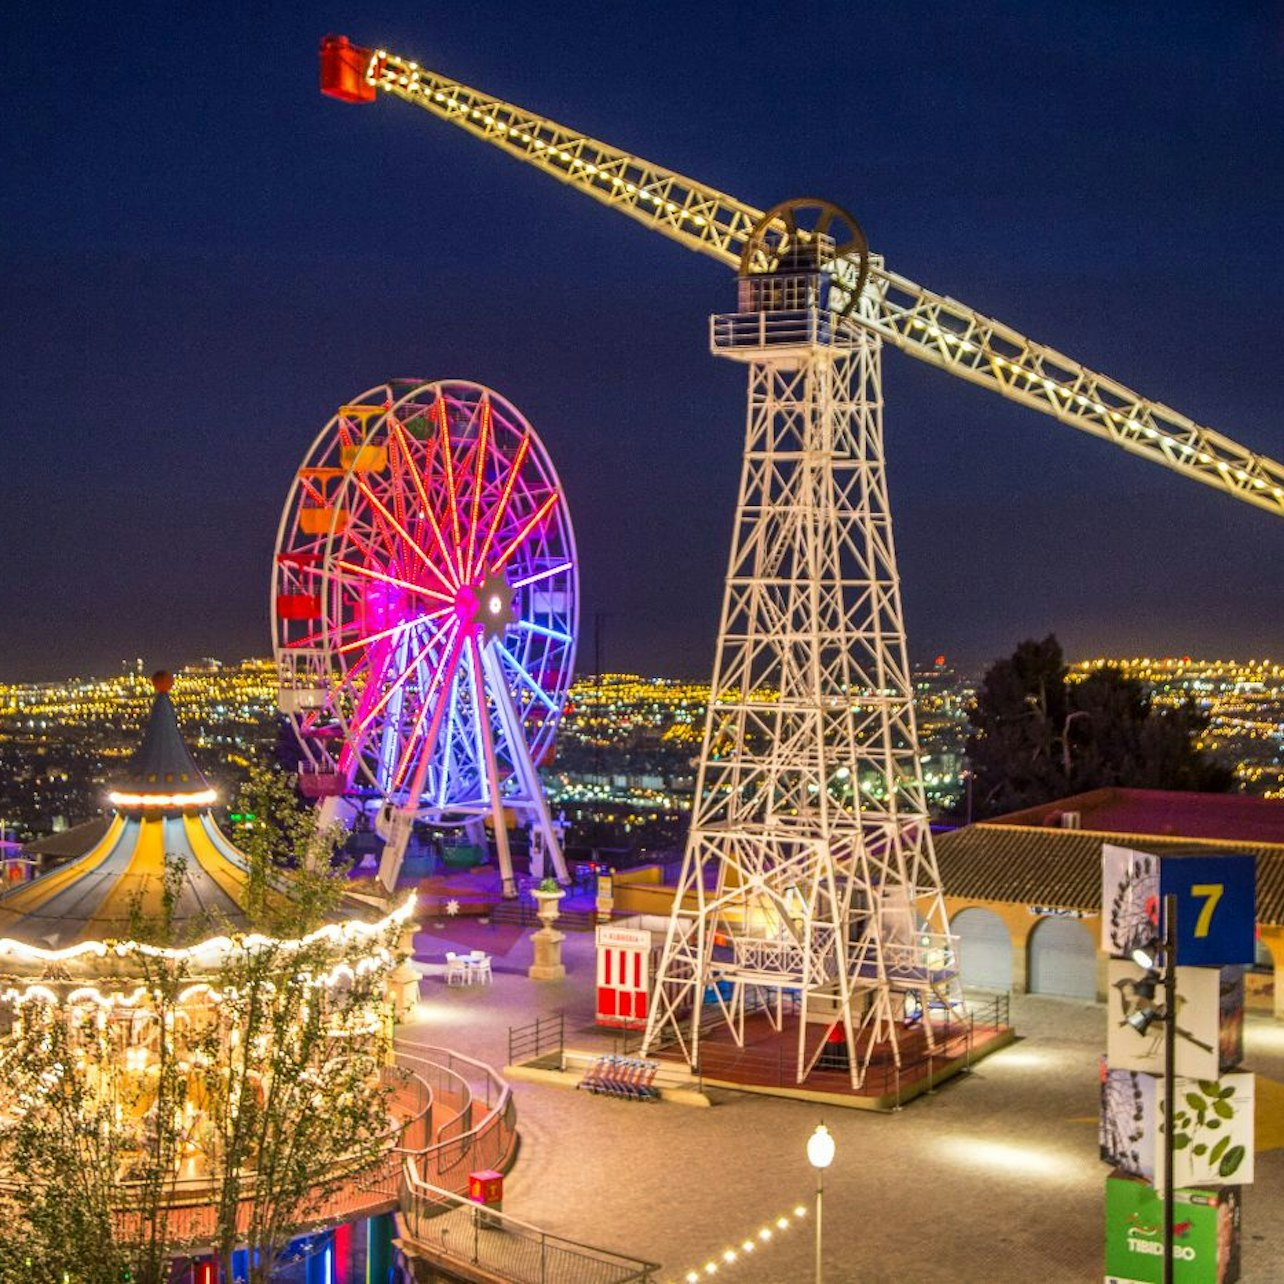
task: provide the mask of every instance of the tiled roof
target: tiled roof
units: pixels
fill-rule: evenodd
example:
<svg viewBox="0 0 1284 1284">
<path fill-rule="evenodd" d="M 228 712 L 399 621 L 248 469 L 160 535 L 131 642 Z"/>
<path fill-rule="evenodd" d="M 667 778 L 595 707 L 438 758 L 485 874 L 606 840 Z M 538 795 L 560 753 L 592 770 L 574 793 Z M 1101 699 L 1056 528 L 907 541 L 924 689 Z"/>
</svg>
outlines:
<svg viewBox="0 0 1284 1284">
<path fill-rule="evenodd" d="M 1284 844 L 1284 802 L 1240 795 L 1106 787 L 1075 795 L 992 819 L 989 823 L 1001 825 L 1059 827 L 1064 815 L 1078 813 L 1080 828 L 1094 832 L 1188 839 Z"/>
<path fill-rule="evenodd" d="M 947 897 L 1047 906 L 1095 912 L 1100 911 L 1102 846 L 1104 842 L 1161 854 L 1168 852 L 1250 853 L 1257 857 L 1257 918 L 1260 923 L 1284 926 L 1284 844 L 1215 841 L 1001 824 L 979 823 L 938 836 L 935 844 L 943 887 Z"/>
</svg>

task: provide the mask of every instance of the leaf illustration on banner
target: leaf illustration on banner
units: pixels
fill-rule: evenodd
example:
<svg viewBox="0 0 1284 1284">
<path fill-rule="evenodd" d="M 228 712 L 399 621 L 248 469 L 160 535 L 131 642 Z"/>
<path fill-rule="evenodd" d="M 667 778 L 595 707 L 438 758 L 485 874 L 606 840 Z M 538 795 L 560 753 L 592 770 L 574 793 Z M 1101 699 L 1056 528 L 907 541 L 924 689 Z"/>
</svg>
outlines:
<svg viewBox="0 0 1284 1284">
<path fill-rule="evenodd" d="M 1233 1086 L 1223 1087 L 1217 1080 L 1197 1080 L 1197 1090 L 1186 1090 L 1184 1100 L 1189 1109 L 1178 1109 L 1174 1121 L 1174 1148 L 1180 1150 L 1189 1148 L 1193 1156 L 1209 1156 L 1207 1161 L 1210 1167 L 1221 1161 L 1222 1165 L 1232 1164 L 1220 1174 L 1225 1177 L 1238 1168 L 1244 1157 L 1244 1148 L 1239 1146 L 1226 1150 L 1230 1137 L 1224 1135 L 1218 1140 L 1208 1134 L 1218 1134 L 1224 1126 L 1235 1118 L 1235 1109 L 1229 1099 L 1234 1093 Z"/>
</svg>

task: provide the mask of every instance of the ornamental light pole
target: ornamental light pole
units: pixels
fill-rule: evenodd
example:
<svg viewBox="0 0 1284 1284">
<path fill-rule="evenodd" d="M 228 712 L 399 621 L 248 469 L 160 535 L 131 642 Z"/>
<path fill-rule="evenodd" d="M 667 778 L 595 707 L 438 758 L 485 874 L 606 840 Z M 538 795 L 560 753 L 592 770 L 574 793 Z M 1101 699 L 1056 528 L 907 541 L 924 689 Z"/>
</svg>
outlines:
<svg viewBox="0 0 1284 1284">
<path fill-rule="evenodd" d="M 814 1276 L 815 1284 L 823 1284 L 822 1251 L 822 1219 L 823 1177 L 825 1169 L 832 1163 L 836 1149 L 835 1142 L 825 1125 L 819 1124 L 809 1138 L 807 1144 L 807 1158 L 817 1175 L 815 1223 L 815 1261 Z"/>
</svg>

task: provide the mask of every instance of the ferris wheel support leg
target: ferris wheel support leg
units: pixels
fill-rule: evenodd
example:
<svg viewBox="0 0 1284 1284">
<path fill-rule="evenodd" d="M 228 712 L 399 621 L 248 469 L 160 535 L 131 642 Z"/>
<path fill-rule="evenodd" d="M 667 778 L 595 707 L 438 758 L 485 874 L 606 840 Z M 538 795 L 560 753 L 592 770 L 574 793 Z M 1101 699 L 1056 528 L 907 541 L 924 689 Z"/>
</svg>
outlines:
<svg viewBox="0 0 1284 1284">
<path fill-rule="evenodd" d="M 494 693 L 500 722 L 521 790 L 534 817 L 535 825 L 543 841 L 543 851 L 550 854 L 556 879 L 562 886 L 568 886 L 570 881 L 558 833 L 552 822 L 538 772 L 532 760 L 494 646 L 487 645 L 482 651 L 482 661 L 490 689 Z M 531 874 L 540 879 L 544 875 L 543 859 L 540 855 L 538 870 L 533 860 Z"/>
<path fill-rule="evenodd" d="M 376 824 L 376 831 L 385 838 L 377 879 L 391 895 L 394 890 L 417 814 L 414 808 L 397 808 L 386 806 L 380 811 Z"/>
<path fill-rule="evenodd" d="M 502 895 L 504 899 L 517 899 L 517 891 L 512 867 L 511 850 L 509 845 L 507 828 L 504 818 L 504 809 L 501 802 L 494 802 L 493 807 L 496 852 L 500 870 Z"/>
<path fill-rule="evenodd" d="M 477 721 L 481 739 L 489 799 L 495 836 L 496 852 L 500 870 L 502 895 L 506 899 L 515 899 L 517 895 L 505 818 L 504 800 L 501 794 L 495 758 L 493 738 L 489 715 L 485 705 L 484 685 L 482 681 L 483 660 L 481 650 L 476 638 L 472 636 L 469 640 L 474 679 L 473 684 Z"/>
</svg>

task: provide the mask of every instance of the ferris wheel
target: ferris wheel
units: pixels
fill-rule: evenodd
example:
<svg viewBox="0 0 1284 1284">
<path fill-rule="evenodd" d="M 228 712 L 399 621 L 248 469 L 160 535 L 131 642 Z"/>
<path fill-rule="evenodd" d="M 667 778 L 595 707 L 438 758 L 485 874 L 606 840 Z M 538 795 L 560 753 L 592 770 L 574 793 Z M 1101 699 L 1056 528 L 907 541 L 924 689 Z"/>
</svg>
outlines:
<svg viewBox="0 0 1284 1284">
<path fill-rule="evenodd" d="M 391 887 L 415 818 L 466 827 L 478 836 L 486 817 L 492 821 L 505 892 L 514 892 L 504 812 L 514 812 L 531 827 L 534 873 L 548 852 L 559 879 L 567 880 L 557 831 L 549 816 L 536 765 L 550 753 L 573 668 L 578 618 L 578 577 L 573 530 L 557 474 L 534 429 L 504 397 L 474 382 L 405 380 L 378 385 L 338 410 L 313 443 L 292 483 L 281 518 L 274 561 L 272 612 L 281 709 L 291 721 L 302 752 L 300 787 L 335 814 L 338 799 L 374 813 L 386 841 L 380 878 Z"/>
</svg>

